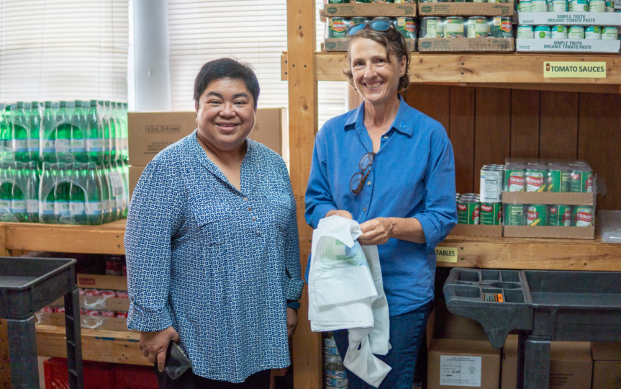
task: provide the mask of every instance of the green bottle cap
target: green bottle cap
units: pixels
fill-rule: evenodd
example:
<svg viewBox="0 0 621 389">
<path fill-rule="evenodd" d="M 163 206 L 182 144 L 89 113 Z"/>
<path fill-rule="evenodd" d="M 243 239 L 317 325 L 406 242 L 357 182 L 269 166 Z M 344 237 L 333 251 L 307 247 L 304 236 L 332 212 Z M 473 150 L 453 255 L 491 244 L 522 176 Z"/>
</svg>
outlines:
<svg viewBox="0 0 621 389">
<path fill-rule="evenodd" d="M 46 109 L 47 108 L 51 108 L 52 106 L 52 102 L 50 101 L 45 101 L 44 105 Z"/>
<path fill-rule="evenodd" d="M 74 106 L 77 108 L 81 108 L 82 104 L 82 101 L 80 100 L 75 100 L 74 102 Z"/>
<path fill-rule="evenodd" d="M 66 108 L 67 102 L 65 101 L 60 101 L 59 104 L 59 108 Z"/>
</svg>

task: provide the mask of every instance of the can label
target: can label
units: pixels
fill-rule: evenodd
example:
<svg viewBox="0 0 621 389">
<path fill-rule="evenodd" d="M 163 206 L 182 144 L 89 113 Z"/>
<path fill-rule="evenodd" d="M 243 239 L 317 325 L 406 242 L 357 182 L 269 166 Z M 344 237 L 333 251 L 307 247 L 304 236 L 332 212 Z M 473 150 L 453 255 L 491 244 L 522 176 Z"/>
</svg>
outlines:
<svg viewBox="0 0 621 389">
<path fill-rule="evenodd" d="M 547 205 L 540 205 L 528 205 L 527 209 L 526 220 L 526 224 L 529 226 L 547 226 L 547 214 L 548 210 Z"/>
<path fill-rule="evenodd" d="M 591 171 L 581 171 L 575 170 L 571 172 L 570 179 L 570 191 L 576 193 L 593 193 L 593 176 Z"/>
<path fill-rule="evenodd" d="M 531 12 L 532 10 L 532 5 L 531 1 L 520 1 L 518 4 L 518 11 L 521 12 Z"/>
<path fill-rule="evenodd" d="M 611 27 L 605 26 L 607 27 L 603 27 L 602 35 L 602 39 L 605 40 L 618 40 L 618 28 L 616 27 Z"/>
<path fill-rule="evenodd" d="M 587 26 L 585 30 L 585 39 L 594 40 L 600 40 L 601 38 L 601 30 L 599 26 Z M 591 4 L 593 3 L 592 1 Z"/>
<path fill-rule="evenodd" d="M 559 226 L 565 226 L 567 227 L 572 226 L 572 206 L 566 205 L 558 205 L 559 222 Z"/>
<path fill-rule="evenodd" d="M 503 170 L 481 170 L 480 182 L 481 194 L 480 198 L 482 202 L 499 202 L 501 199 L 502 190 Z"/>
<path fill-rule="evenodd" d="M 557 0 L 553 1 L 553 12 L 567 12 L 567 1 L 565 0 Z"/>
<path fill-rule="evenodd" d="M 592 207 L 588 206 L 577 206 L 573 208 L 572 216 L 573 222 L 573 226 L 580 227 L 588 227 L 593 225 L 593 211 Z"/>
<path fill-rule="evenodd" d="M 559 25 L 557 26 L 552 27 L 551 32 L 551 38 L 554 39 L 567 39 L 568 35 L 568 30 L 565 26 Z"/>
<path fill-rule="evenodd" d="M 480 202 L 458 202 L 458 223 L 462 224 L 477 225 L 479 224 L 480 212 Z"/>
<path fill-rule="evenodd" d="M 559 210 L 557 205 L 549 205 L 548 208 L 548 225 L 551 226 L 559 226 L 560 224 Z"/>
<path fill-rule="evenodd" d="M 590 0 L 589 3 L 589 12 L 606 12 L 606 3 L 605 1 L 595 0 Z"/>
<path fill-rule="evenodd" d="M 579 40 L 584 39 L 584 27 L 580 26 L 570 26 L 569 29 L 569 33 L 568 35 L 569 39 L 575 40 Z"/>
<path fill-rule="evenodd" d="M 523 192 L 525 188 L 525 179 L 524 174 L 525 176 L 524 170 L 505 170 L 505 190 L 511 192 Z"/>
<path fill-rule="evenodd" d="M 535 39 L 549 39 L 550 37 L 550 27 L 546 26 L 537 26 L 535 29 Z"/>
<path fill-rule="evenodd" d="M 544 192 L 546 188 L 544 175 L 544 171 L 538 170 L 529 170 L 525 172 L 526 188 L 526 192 Z"/>
<path fill-rule="evenodd" d="M 347 37 L 347 25 L 344 19 L 334 17 L 336 18 L 330 18 L 329 25 L 329 29 L 328 38 L 343 38 Z"/>
<path fill-rule="evenodd" d="M 502 225 L 502 210 L 501 203 L 481 203 L 480 210 L 480 225 Z"/>
<path fill-rule="evenodd" d="M 547 172 L 547 191 L 550 192 L 560 192 L 561 190 L 562 172 L 559 170 L 549 169 Z"/>
<path fill-rule="evenodd" d="M 524 205 L 520 204 L 506 204 L 504 211 L 504 224 L 511 226 L 522 226 L 525 224 L 524 215 Z"/>
</svg>

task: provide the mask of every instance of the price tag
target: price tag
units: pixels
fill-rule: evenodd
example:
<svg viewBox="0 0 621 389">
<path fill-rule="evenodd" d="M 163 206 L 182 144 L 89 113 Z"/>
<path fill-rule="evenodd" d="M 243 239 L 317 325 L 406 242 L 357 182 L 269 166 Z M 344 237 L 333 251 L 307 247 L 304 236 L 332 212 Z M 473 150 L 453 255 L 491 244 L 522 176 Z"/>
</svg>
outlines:
<svg viewBox="0 0 621 389">
<path fill-rule="evenodd" d="M 450 263 L 457 263 L 458 252 L 458 248 L 446 247 L 436 247 L 435 251 L 436 253 L 437 262 Z"/>
<path fill-rule="evenodd" d="M 545 61 L 543 64 L 543 72 L 544 78 L 606 78 L 606 62 L 557 62 Z"/>
</svg>

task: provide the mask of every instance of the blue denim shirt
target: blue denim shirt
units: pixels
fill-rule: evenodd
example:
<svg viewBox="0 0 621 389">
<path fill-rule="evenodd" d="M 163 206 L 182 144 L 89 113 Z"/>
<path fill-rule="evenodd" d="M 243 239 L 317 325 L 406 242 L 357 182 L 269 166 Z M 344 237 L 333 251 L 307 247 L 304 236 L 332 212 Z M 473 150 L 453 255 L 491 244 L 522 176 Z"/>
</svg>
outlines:
<svg viewBox="0 0 621 389">
<path fill-rule="evenodd" d="M 422 306 L 433 298 L 436 258 L 434 249 L 438 243 L 444 240 L 457 221 L 455 194 L 455 173 L 453 151 L 449 138 L 441 124 L 409 106 L 401 99 L 398 113 L 390 129 L 382 136 L 380 149 L 375 156 L 370 173 L 360 193 L 356 196 L 349 188 L 351 177 L 360 170 L 359 161 L 365 153 L 373 151 L 372 141 L 364 124 L 364 103 L 357 109 L 329 120 L 317 134 L 305 200 L 306 204 L 306 220 L 314 229 L 330 210 L 348 210 L 359 223 L 379 217 L 417 218 L 424 232 L 426 244 L 419 244 L 391 238 L 386 244 L 378 246 L 384 286 L 391 316 L 406 313 Z"/>
<path fill-rule="evenodd" d="M 181 344 L 189 356 L 194 374 L 211 379 L 239 383 L 258 371 L 290 365 L 286 320 L 286 300 L 300 299 L 303 283 L 300 276 L 299 247 L 295 202 L 286 166 L 281 157 L 260 143 L 247 139 L 247 152 L 241 167 L 241 191 L 232 186 L 217 166 L 211 162 L 197 141 L 196 132 L 163 150 L 146 167 L 134 191 L 127 221 L 125 240 L 130 305 L 128 328 L 142 331 L 156 331 L 172 326 L 179 332 Z"/>
</svg>

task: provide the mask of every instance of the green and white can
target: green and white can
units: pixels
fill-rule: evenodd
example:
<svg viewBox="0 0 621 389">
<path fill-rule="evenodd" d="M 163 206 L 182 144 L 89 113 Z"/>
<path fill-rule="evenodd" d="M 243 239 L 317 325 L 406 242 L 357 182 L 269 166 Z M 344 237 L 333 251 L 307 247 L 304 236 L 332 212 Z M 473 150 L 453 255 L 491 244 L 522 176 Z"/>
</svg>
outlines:
<svg viewBox="0 0 621 389">
<path fill-rule="evenodd" d="M 547 171 L 540 169 L 527 169 L 525 173 L 525 180 L 526 192 L 545 192 L 546 190 Z"/>
<path fill-rule="evenodd" d="M 513 226 L 525 226 L 525 206 L 522 204 L 504 204 L 504 210 L 503 215 L 504 225 Z"/>
<path fill-rule="evenodd" d="M 599 26 L 587 26 L 585 29 L 585 39 L 590 40 L 601 40 L 602 35 L 601 34 L 601 30 Z"/>
<path fill-rule="evenodd" d="M 327 32 L 327 38 L 343 38 L 347 37 L 348 21 L 341 17 L 332 17 L 328 19 Z"/>
<path fill-rule="evenodd" d="M 496 202 L 494 203 L 481 203 L 480 210 L 480 225 L 502 225 L 502 210 L 501 203 Z"/>
<path fill-rule="evenodd" d="M 540 204 L 531 204 L 526 207 L 526 226 L 548 226 L 548 206 Z"/>
<path fill-rule="evenodd" d="M 589 5 L 587 0 L 571 0 L 570 6 L 570 10 L 573 12 L 588 12 L 589 10 Z"/>
<path fill-rule="evenodd" d="M 605 26 L 604 28 L 603 26 L 602 36 L 602 40 L 618 40 L 618 28 L 613 26 Z"/>
<path fill-rule="evenodd" d="M 572 170 L 570 174 L 570 191 L 574 193 L 593 193 L 593 175 L 592 171 L 588 170 Z"/>
<path fill-rule="evenodd" d="M 547 12 L 548 8 L 546 0 L 532 0 L 532 11 L 530 12 Z"/>
<path fill-rule="evenodd" d="M 614 5 L 614 1 L 606 1 L 606 12 L 615 12 Z"/>
<path fill-rule="evenodd" d="M 572 226 L 572 206 L 568 205 L 548 205 L 548 226 Z"/>
<path fill-rule="evenodd" d="M 397 22 L 395 26 L 398 32 L 400 32 L 403 37 L 407 39 L 416 39 L 416 20 L 412 17 L 398 17 Z"/>
<path fill-rule="evenodd" d="M 568 8 L 567 1 L 568 0 L 554 0 L 553 3 L 553 7 L 551 11 L 552 12 L 567 12 L 567 6 Z"/>
<path fill-rule="evenodd" d="M 550 27 L 548 26 L 536 26 L 535 29 L 535 39 L 549 39 L 551 34 Z"/>
<path fill-rule="evenodd" d="M 606 1 L 604 0 L 590 0 L 589 3 L 589 12 L 606 12 Z M 590 38 L 585 38 L 588 39 Z"/>
<path fill-rule="evenodd" d="M 451 16 L 446 18 L 445 34 L 446 38 L 462 38 L 466 37 L 465 30 L 464 18 L 460 16 Z"/>
<path fill-rule="evenodd" d="M 463 224 L 478 225 L 480 220 L 480 202 L 475 198 L 466 198 L 465 199 L 463 195 L 457 203 L 458 219 L 458 223 Z"/>
<path fill-rule="evenodd" d="M 580 26 L 570 26 L 569 28 L 568 39 L 573 40 L 580 40 L 584 39 L 584 27 Z"/>
<path fill-rule="evenodd" d="M 589 206 L 574 206 L 572 213 L 572 225 L 576 227 L 588 227 L 593 226 L 594 217 L 593 212 L 593 207 Z"/>
<path fill-rule="evenodd" d="M 490 36 L 490 23 L 486 17 L 478 16 L 469 17 L 467 27 L 467 38 L 486 38 Z"/>
<path fill-rule="evenodd" d="M 513 31 L 512 18 L 504 16 L 497 16 L 493 18 L 493 22 L 491 25 L 491 29 L 490 33 L 492 37 L 497 38 L 513 38 Z"/>
<path fill-rule="evenodd" d="M 519 25 L 517 29 L 517 37 L 521 39 L 534 39 L 534 30 L 533 26 L 521 25 Z"/>
<path fill-rule="evenodd" d="M 432 16 L 428 17 L 421 18 L 421 25 L 420 38 L 444 38 L 445 23 L 438 17 Z"/>
<path fill-rule="evenodd" d="M 557 26 L 553 26 L 551 29 L 551 38 L 554 39 L 567 39 L 568 37 L 568 29 L 566 26 L 558 25 Z"/>
<path fill-rule="evenodd" d="M 521 12 L 532 12 L 532 2 L 530 1 L 520 1 L 518 4 L 518 11 Z"/>
<path fill-rule="evenodd" d="M 509 165 L 504 171 L 504 181 L 503 190 L 510 192 L 525 192 L 525 169 L 518 167 Z"/>
</svg>

